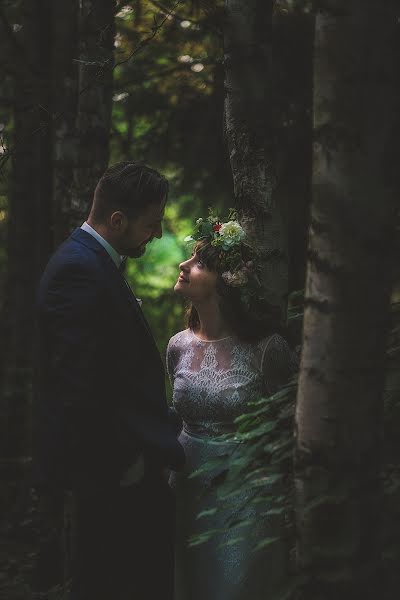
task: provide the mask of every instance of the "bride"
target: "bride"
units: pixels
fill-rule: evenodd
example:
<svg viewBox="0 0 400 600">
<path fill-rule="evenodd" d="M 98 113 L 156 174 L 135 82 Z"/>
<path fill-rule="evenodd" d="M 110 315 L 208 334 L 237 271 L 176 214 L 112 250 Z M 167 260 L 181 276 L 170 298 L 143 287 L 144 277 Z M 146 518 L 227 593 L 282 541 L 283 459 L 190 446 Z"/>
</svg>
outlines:
<svg viewBox="0 0 400 600">
<path fill-rule="evenodd" d="M 256 318 L 254 309 L 260 290 L 256 273 L 255 254 L 246 243 L 246 235 L 233 212 L 224 224 L 211 212 L 207 220 L 197 219 L 194 235 L 185 238 L 194 242 L 193 252 L 190 258 L 179 265 L 180 273 L 174 290 L 189 301 L 188 328 L 172 337 L 167 347 L 167 366 L 173 389 L 174 407 L 184 422 L 179 439 L 187 455 L 184 471 L 171 474 L 170 485 L 176 490 L 177 502 L 176 568 L 176 600 L 255 600 L 270 598 L 282 583 L 285 573 L 286 550 L 283 543 L 277 542 L 258 552 L 253 552 L 256 542 L 271 534 L 262 518 L 256 519 L 256 526 L 249 531 L 241 531 L 241 541 L 235 542 L 238 533 L 225 528 L 228 515 L 218 506 L 216 499 L 215 472 L 206 471 L 192 479 L 189 475 L 211 459 L 231 453 L 234 441 L 218 441 L 218 436 L 235 430 L 234 420 L 246 411 L 247 403 L 273 393 L 295 372 L 296 360 L 287 343 L 278 333 L 280 321 L 271 305 L 261 318 Z M 219 530 L 209 541 L 197 546 L 188 546 L 188 538 L 205 530 Z M 213 508 L 207 518 L 197 519 L 199 512 Z"/>
</svg>

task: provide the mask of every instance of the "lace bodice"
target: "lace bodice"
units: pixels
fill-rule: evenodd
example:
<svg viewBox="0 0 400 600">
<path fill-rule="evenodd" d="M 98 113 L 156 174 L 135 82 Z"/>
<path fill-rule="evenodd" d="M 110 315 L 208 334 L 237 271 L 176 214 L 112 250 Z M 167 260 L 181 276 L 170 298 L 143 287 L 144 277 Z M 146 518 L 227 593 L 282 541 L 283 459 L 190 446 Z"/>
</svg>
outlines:
<svg viewBox="0 0 400 600">
<path fill-rule="evenodd" d="M 234 419 L 246 411 L 248 402 L 273 393 L 295 371 L 296 359 L 285 340 L 280 335 L 275 334 L 254 344 L 243 342 L 233 336 L 214 341 L 204 341 L 197 337 L 189 328 L 172 336 L 167 349 L 167 368 L 173 388 L 173 400 L 174 406 L 184 422 L 184 428 L 191 433 L 222 433 L 234 430 Z"/>
</svg>

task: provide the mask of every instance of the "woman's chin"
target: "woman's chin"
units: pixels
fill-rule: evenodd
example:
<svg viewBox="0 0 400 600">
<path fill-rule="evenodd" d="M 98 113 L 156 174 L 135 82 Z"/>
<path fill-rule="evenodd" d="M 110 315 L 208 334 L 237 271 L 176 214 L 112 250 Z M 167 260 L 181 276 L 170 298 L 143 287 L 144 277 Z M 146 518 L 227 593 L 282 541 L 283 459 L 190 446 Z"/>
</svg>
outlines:
<svg viewBox="0 0 400 600">
<path fill-rule="evenodd" d="M 183 284 L 179 281 L 177 281 L 174 287 L 174 292 L 177 294 L 185 296 L 185 294 L 183 288 Z"/>
</svg>

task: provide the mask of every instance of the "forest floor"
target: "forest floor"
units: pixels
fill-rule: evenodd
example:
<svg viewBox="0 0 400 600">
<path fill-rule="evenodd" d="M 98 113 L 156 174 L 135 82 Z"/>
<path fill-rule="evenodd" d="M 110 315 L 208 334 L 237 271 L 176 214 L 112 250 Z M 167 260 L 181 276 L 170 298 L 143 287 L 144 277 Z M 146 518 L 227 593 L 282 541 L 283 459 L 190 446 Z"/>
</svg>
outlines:
<svg viewBox="0 0 400 600">
<path fill-rule="evenodd" d="M 34 499 L 27 489 L 17 495 L 17 483 L 2 480 L 1 509 L 2 520 L 0 526 L 0 600 L 31 600 L 33 597 L 30 590 L 30 584 L 37 554 L 37 542 L 39 534 L 36 524 L 36 508 Z"/>
<path fill-rule="evenodd" d="M 15 479 L 11 481 L 3 478 L 0 501 L 0 600 L 63 600 L 63 592 L 56 589 L 52 592 L 43 594 L 35 593 L 32 589 L 38 562 L 38 552 L 41 536 L 41 530 L 37 499 L 31 489 L 23 482 L 16 483 Z M 58 573 L 63 570 L 60 564 L 60 552 L 54 551 L 54 545 L 49 552 L 54 559 L 52 564 L 57 566 Z"/>
</svg>

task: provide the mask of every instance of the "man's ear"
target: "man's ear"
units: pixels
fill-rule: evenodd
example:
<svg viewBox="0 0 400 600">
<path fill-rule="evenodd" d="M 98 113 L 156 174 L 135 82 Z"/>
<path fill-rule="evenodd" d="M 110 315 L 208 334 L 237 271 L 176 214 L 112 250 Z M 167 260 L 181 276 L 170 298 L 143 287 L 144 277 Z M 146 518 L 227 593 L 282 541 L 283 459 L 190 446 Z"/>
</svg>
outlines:
<svg viewBox="0 0 400 600">
<path fill-rule="evenodd" d="M 120 211 L 116 211 L 111 214 L 110 219 L 110 225 L 112 230 L 115 231 L 121 232 L 125 231 L 127 224 L 127 217 Z"/>
</svg>

